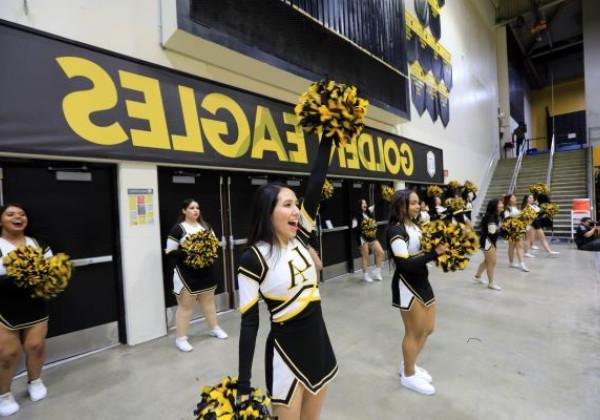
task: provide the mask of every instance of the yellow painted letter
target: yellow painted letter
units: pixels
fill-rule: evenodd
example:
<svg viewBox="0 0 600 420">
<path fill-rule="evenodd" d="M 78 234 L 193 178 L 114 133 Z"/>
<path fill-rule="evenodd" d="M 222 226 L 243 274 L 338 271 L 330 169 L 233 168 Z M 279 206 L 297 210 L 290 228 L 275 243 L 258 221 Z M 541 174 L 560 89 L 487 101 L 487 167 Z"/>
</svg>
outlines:
<svg viewBox="0 0 600 420">
<path fill-rule="evenodd" d="M 202 153 L 204 150 L 201 137 L 200 126 L 194 92 L 191 88 L 184 86 L 178 86 L 180 101 L 185 129 L 185 135 L 180 135 L 174 134 L 171 136 L 174 150 L 177 150 Z"/>
<path fill-rule="evenodd" d="M 280 161 L 287 162 L 288 158 L 280 137 L 270 112 L 268 108 L 259 105 L 257 106 L 251 157 L 254 159 L 262 159 L 265 151 L 274 152 Z"/>
<path fill-rule="evenodd" d="M 201 106 L 214 116 L 220 108 L 227 110 L 233 117 L 237 126 L 238 136 L 234 143 L 230 144 L 223 141 L 222 135 L 227 135 L 229 132 L 226 122 L 205 118 L 201 118 L 202 127 L 208 141 L 213 148 L 221 155 L 230 158 L 238 158 L 246 154 L 250 146 L 250 128 L 246 117 L 240 106 L 231 98 L 225 95 L 217 93 L 210 93 L 202 101 Z"/>
</svg>

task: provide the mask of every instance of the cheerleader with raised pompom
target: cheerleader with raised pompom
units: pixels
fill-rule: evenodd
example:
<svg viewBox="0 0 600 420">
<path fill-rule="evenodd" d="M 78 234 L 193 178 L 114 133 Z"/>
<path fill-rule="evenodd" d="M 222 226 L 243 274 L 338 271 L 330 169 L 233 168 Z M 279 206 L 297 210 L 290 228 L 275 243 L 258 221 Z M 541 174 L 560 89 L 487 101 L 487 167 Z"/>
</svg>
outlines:
<svg viewBox="0 0 600 420">
<path fill-rule="evenodd" d="M 512 238 L 508 238 L 508 252 L 509 266 L 512 268 L 520 269 L 525 272 L 529 272 L 529 270 L 525 264 L 524 259 L 524 252 L 523 237 L 518 238 L 514 237 Z M 504 213 L 504 219 L 513 218 L 517 220 L 521 212 L 517 206 L 517 200 L 515 194 L 508 194 L 503 197 Z M 520 264 L 515 263 L 514 260 L 515 253 Z"/>
</svg>

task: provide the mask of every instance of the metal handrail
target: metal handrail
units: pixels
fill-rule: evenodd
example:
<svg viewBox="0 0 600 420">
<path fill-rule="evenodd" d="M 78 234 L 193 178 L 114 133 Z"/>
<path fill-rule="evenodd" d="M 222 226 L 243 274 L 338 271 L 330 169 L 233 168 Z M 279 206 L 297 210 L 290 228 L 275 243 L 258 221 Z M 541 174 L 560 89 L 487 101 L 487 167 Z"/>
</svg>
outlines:
<svg viewBox="0 0 600 420">
<path fill-rule="evenodd" d="M 513 194 L 514 190 L 515 190 L 518 176 L 521 167 L 524 154 L 525 143 L 524 141 L 520 148 L 520 149 L 517 150 L 518 156 L 513 173 L 509 187 L 508 192 L 508 194 Z"/>
<path fill-rule="evenodd" d="M 549 154 L 549 159 L 547 172 L 546 181 L 546 185 L 550 187 L 551 186 L 551 182 L 553 165 L 553 159 L 555 151 L 555 141 L 554 134 L 552 137 Z"/>
</svg>

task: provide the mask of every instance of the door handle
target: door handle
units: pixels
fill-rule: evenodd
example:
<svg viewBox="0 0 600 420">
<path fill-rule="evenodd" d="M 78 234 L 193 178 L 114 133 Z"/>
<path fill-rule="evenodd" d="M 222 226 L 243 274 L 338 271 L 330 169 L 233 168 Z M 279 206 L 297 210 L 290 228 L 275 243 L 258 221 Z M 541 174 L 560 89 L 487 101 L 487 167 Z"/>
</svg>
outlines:
<svg viewBox="0 0 600 420">
<path fill-rule="evenodd" d="M 78 267 L 96 264 L 104 263 L 113 261 L 113 256 L 111 255 L 105 255 L 107 256 L 102 256 L 86 258 L 75 259 L 71 260 L 71 262 L 74 267 Z"/>
</svg>

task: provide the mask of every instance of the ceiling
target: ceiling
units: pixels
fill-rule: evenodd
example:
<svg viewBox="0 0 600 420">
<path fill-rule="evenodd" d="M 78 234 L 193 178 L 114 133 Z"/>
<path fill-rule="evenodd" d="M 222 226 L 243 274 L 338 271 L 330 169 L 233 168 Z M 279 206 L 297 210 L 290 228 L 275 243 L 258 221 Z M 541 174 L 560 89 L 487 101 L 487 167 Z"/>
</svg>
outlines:
<svg viewBox="0 0 600 420">
<path fill-rule="evenodd" d="M 522 65 L 531 88 L 536 89 L 543 88 L 553 83 L 580 78 L 584 77 L 582 11 L 581 0 L 490 0 L 496 11 L 495 18 L 496 26 L 507 26 L 507 30 L 514 36 Z"/>
</svg>

